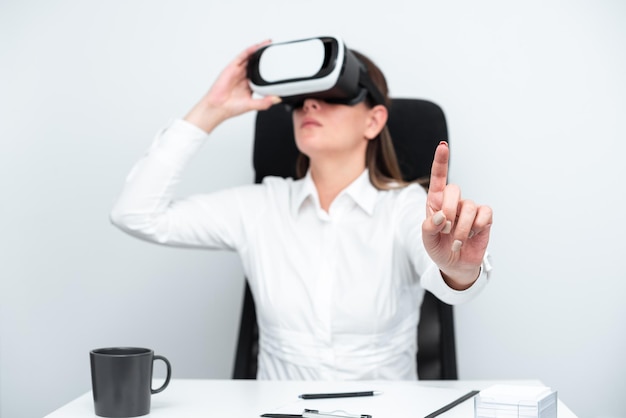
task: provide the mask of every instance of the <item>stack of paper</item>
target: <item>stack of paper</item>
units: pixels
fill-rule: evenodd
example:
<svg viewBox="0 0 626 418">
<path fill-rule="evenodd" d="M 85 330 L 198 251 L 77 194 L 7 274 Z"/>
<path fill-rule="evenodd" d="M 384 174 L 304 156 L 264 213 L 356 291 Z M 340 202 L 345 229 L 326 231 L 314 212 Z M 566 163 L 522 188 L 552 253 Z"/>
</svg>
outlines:
<svg viewBox="0 0 626 418">
<path fill-rule="evenodd" d="M 552 390 L 549 387 L 541 386 L 495 385 L 482 391 L 475 397 L 474 406 L 476 418 L 507 418 L 511 417 L 520 418 L 557 418 L 557 392 Z"/>
</svg>

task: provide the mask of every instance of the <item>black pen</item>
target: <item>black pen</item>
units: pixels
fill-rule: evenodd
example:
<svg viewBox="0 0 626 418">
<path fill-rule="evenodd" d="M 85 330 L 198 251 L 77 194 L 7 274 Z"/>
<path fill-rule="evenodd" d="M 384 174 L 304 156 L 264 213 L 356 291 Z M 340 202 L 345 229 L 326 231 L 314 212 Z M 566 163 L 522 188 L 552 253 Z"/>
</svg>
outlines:
<svg viewBox="0 0 626 418">
<path fill-rule="evenodd" d="M 330 393 L 308 394 L 303 394 L 299 395 L 299 398 L 304 399 L 316 399 L 333 398 L 356 397 L 369 396 L 373 396 L 383 394 L 379 391 L 363 391 L 361 392 L 352 392 Z"/>
<path fill-rule="evenodd" d="M 433 418 L 440 415 L 449 410 L 471 398 L 478 394 L 481 391 L 474 390 L 457 399 L 447 405 L 428 415 L 424 418 Z"/>
</svg>

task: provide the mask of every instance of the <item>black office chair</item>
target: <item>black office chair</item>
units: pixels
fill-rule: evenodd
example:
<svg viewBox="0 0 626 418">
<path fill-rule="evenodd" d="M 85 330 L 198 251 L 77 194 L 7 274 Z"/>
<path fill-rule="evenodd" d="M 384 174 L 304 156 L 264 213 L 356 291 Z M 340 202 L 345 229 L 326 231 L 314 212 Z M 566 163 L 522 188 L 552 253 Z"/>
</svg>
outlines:
<svg viewBox="0 0 626 418">
<path fill-rule="evenodd" d="M 429 176 L 435 149 L 441 140 L 447 140 L 447 127 L 445 117 L 440 107 L 429 101 L 414 99 L 393 99 L 389 111 L 388 125 L 404 179 L 411 181 Z M 444 303 L 427 291 L 421 306 L 420 321 L 418 328 L 418 351 L 417 355 L 418 375 L 420 380 L 437 379 L 457 379 L 455 340 L 452 306 Z M 284 105 L 276 105 L 266 111 L 257 112 L 253 158 L 255 173 L 255 182 L 260 183 L 265 176 L 295 177 L 295 163 L 298 153 L 294 140 L 291 114 Z M 246 282 L 233 379 L 255 379 L 257 370 L 258 332 L 254 300 Z"/>
</svg>

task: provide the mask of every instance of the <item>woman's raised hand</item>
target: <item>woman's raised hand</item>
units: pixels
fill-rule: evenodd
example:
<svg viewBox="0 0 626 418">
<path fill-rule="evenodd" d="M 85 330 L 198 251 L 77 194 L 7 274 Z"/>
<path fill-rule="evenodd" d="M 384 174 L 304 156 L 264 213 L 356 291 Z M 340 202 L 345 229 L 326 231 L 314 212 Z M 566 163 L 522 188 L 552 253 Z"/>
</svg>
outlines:
<svg viewBox="0 0 626 418">
<path fill-rule="evenodd" d="M 185 120 L 194 124 L 207 132 L 211 132 L 215 127 L 228 118 L 239 115 L 251 110 L 264 110 L 279 102 L 280 98 L 276 96 L 268 96 L 261 98 L 253 98 L 247 79 L 247 65 L 250 57 L 257 49 L 270 43 L 269 40 L 248 47 L 242 52 L 223 70 L 207 93 L 186 116 Z"/>
<path fill-rule="evenodd" d="M 440 269 L 444 278 L 450 287 L 460 290 L 467 288 L 476 280 L 479 274 L 481 264 L 487 249 L 492 221 L 492 209 L 488 206 L 477 205 L 472 200 L 462 199 L 460 187 L 447 184 L 449 149 L 446 142 L 441 142 L 436 150 L 431 172 L 430 183 L 426 208 L 426 218 L 422 226 L 423 241 L 427 252 Z"/>
</svg>

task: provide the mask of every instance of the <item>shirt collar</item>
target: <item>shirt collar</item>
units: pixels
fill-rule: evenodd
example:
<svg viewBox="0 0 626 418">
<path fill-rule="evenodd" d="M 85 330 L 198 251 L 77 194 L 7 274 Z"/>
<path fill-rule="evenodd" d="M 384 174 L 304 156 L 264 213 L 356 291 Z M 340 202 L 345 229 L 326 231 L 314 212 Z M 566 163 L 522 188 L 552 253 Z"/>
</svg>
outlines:
<svg viewBox="0 0 626 418">
<path fill-rule="evenodd" d="M 369 170 L 365 169 L 360 175 L 336 197 L 339 198 L 345 194 L 351 197 L 353 201 L 369 215 L 373 215 L 378 191 L 371 183 L 369 177 Z M 292 212 L 295 217 L 307 198 L 312 198 L 315 204 L 319 207 L 319 199 L 316 188 L 309 170 L 306 175 L 300 182 L 300 187 L 295 191 L 292 201 Z"/>
<path fill-rule="evenodd" d="M 310 197 L 319 205 L 319 201 L 317 193 L 315 186 L 311 177 L 310 171 L 307 171 L 305 177 L 300 180 L 296 183 L 299 187 L 295 189 L 293 194 L 292 201 L 292 213 L 295 217 L 299 210 L 306 199 Z"/>
</svg>

